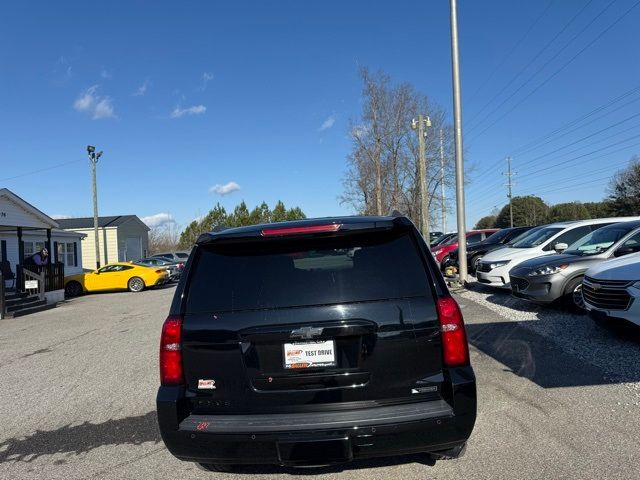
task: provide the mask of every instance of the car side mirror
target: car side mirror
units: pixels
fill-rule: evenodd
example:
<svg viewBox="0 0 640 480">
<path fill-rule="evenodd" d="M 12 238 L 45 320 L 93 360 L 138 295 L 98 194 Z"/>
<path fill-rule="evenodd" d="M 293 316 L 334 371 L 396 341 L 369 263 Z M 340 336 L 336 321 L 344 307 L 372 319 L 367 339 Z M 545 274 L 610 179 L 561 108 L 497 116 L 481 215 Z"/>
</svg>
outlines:
<svg viewBox="0 0 640 480">
<path fill-rule="evenodd" d="M 99 270 L 95 270 L 93 273 L 97 275 L 101 274 L 100 273 L 100 271 Z"/>
<path fill-rule="evenodd" d="M 634 248 L 630 247 L 624 247 L 617 249 L 614 253 L 614 257 L 620 257 L 626 255 L 631 254 L 635 252 Z"/>
<path fill-rule="evenodd" d="M 554 249 L 557 253 L 561 253 L 564 251 L 568 248 L 568 244 L 564 243 L 559 242 L 561 243 L 557 243 L 554 245 Z"/>
</svg>

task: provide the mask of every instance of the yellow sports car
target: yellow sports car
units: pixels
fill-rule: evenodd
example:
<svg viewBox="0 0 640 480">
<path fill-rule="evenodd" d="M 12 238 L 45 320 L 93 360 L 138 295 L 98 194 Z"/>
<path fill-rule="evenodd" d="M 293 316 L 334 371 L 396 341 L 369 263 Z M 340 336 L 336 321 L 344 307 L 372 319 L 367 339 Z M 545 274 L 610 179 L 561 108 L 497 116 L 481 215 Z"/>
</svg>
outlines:
<svg viewBox="0 0 640 480">
<path fill-rule="evenodd" d="M 140 292 L 146 288 L 164 284 L 169 280 L 168 273 L 165 269 L 161 269 L 148 267 L 125 262 L 121 262 L 107 265 L 95 271 L 73 275 L 65 277 L 65 291 L 68 296 L 75 296 L 87 292 L 114 290 L 128 290 L 132 292 Z"/>
</svg>

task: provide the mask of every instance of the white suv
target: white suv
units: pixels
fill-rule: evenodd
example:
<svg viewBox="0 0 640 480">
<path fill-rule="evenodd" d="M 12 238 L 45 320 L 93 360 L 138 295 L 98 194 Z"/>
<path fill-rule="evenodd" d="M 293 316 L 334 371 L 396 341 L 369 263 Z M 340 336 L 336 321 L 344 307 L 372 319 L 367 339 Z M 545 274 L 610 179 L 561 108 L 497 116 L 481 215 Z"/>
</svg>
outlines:
<svg viewBox="0 0 640 480">
<path fill-rule="evenodd" d="M 561 252 L 575 242 L 598 228 L 615 223 L 640 219 L 640 217 L 618 217 L 553 223 L 535 230 L 530 234 L 523 237 L 518 241 L 507 247 L 495 250 L 485 255 L 478 265 L 476 272 L 477 280 L 481 283 L 507 289 L 511 289 L 509 272 L 512 268 L 524 261 L 534 258 Z"/>
<path fill-rule="evenodd" d="M 596 321 L 604 323 L 622 320 L 630 322 L 640 326 L 640 252 L 620 258 L 601 263 L 588 270 L 585 274 L 582 291 L 585 304 L 590 316 Z"/>
</svg>

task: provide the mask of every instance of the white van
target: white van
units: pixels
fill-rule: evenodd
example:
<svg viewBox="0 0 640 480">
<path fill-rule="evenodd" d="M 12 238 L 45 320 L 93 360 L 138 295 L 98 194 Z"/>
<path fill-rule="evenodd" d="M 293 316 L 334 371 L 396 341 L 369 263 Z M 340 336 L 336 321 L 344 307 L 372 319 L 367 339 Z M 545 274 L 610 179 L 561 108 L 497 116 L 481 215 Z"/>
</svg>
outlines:
<svg viewBox="0 0 640 480">
<path fill-rule="evenodd" d="M 606 323 L 620 321 L 627 321 L 640 326 L 640 252 L 599 264 L 586 271 L 582 289 L 585 305 L 591 318 L 600 323 Z"/>
<path fill-rule="evenodd" d="M 481 283 L 492 286 L 507 289 L 511 289 L 509 274 L 510 270 L 523 261 L 542 256 L 562 252 L 570 245 L 598 228 L 615 223 L 640 219 L 640 217 L 617 217 L 608 218 L 561 222 L 550 224 L 534 231 L 508 247 L 495 250 L 485 255 L 478 265 L 476 272 L 477 280 Z"/>
</svg>

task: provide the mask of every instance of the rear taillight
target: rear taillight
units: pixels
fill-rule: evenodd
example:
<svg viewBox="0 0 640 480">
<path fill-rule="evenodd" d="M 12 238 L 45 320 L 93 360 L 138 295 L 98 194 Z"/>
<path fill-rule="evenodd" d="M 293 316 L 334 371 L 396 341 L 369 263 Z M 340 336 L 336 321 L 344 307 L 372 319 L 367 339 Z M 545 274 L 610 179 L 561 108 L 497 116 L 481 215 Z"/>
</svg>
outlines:
<svg viewBox="0 0 640 480">
<path fill-rule="evenodd" d="M 264 229 L 261 232 L 262 236 L 275 236 L 299 234 L 337 232 L 342 225 L 340 224 L 328 224 L 326 225 L 317 225 L 293 227 L 270 228 Z"/>
<path fill-rule="evenodd" d="M 183 378 L 181 342 L 182 318 L 170 316 L 165 321 L 163 325 L 160 344 L 160 356 L 159 356 L 161 384 L 167 386 L 179 385 L 183 383 Z"/>
<path fill-rule="evenodd" d="M 437 303 L 437 307 L 441 331 L 444 367 L 452 367 L 463 366 L 469 364 L 469 352 L 463 319 L 459 306 L 453 298 L 449 297 L 439 298 Z"/>
</svg>

